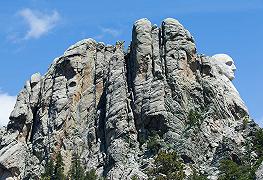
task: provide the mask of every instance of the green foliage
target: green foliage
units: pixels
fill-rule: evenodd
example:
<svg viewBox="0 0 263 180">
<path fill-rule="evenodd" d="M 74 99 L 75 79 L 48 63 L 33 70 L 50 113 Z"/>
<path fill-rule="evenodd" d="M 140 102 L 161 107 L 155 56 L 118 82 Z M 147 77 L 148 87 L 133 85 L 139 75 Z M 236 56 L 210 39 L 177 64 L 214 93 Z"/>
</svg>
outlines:
<svg viewBox="0 0 263 180">
<path fill-rule="evenodd" d="M 257 131 L 255 136 L 254 145 L 256 151 L 259 156 L 263 156 L 263 130 L 261 129 Z"/>
<path fill-rule="evenodd" d="M 130 149 L 131 148 L 135 148 L 136 146 L 135 142 L 133 141 L 129 135 L 130 134 L 125 134 L 123 137 L 124 141 L 128 144 L 129 144 Z"/>
<path fill-rule="evenodd" d="M 47 176 L 42 174 L 40 179 L 43 180 L 51 180 L 51 176 Z"/>
<path fill-rule="evenodd" d="M 243 124 L 241 125 L 243 125 L 243 129 L 245 129 L 247 126 L 249 122 L 249 117 L 247 116 L 245 116 L 243 120 Z"/>
<path fill-rule="evenodd" d="M 256 142 L 254 142 L 262 147 L 263 147 L 263 129 L 259 129 L 256 133 L 256 137 L 255 135 L 256 139 Z"/>
<path fill-rule="evenodd" d="M 73 154 L 73 155 L 70 171 L 70 176 L 72 180 L 94 180 L 92 179 L 96 180 L 97 178 L 95 170 L 91 170 L 89 173 L 88 171 L 85 175 L 85 171 L 82 165 L 81 164 L 80 158 L 78 154 Z"/>
<path fill-rule="evenodd" d="M 73 154 L 71 165 L 70 172 L 70 176 L 72 180 L 84 180 L 85 178 L 85 171 L 81 164 L 80 158 L 78 154 Z"/>
<path fill-rule="evenodd" d="M 263 157 L 262 156 L 260 157 L 259 158 L 256 162 L 252 168 L 254 174 L 256 171 L 262 163 L 263 161 Z"/>
<path fill-rule="evenodd" d="M 200 125 L 200 124 L 202 120 L 203 119 L 201 114 L 200 113 L 196 111 L 191 109 L 189 112 L 188 117 L 188 122 L 190 127 L 198 125 Z"/>
<path fill-rule="evenodd" d="M 59 152 L 56 157 L 56 162 L 54 167 L 54 163 L 52 159 L 48 160 L 48 161 L 45 167 L 45 172 L 42 174 L 41 179 L 42 180 L 64 180 L 68 179 L 64 174 L 64 165 L 62 156 L 60 152 Z M 96 176 L 96 172 L 93 168 L 92 170 L 85 173 L 85 171 L 82 165 L 81 166 L 80 156 L 79 158 L 78 154 L 74 154 L 72 160 L 71 167 L 69 173 L 69 179 L 72 180 L 97 180 L 98 178 L 97 174 Z"/>
<path fill-rule="evenodd" d="M 46 164 L 45 168 L 45 172 L 42 174 L 41 179 L 44 180 L 64 180 L 66 179 L 64 173 L 64 165 L 62 157 L 60 152 L 59 152 L 56 157 L 56 162 L 54 166 L 54 163 L 51 157 Z"/>
<path fill-rule="evenodd" d="M 91 169 L 93 170 L 86 172 L 85 180 L 95 180 L 99 177 L 96 175 L 96 173 L 95 169 Z"/>
<path fill-rule="evenodd" d="M 220 166 L 219 169 L 221 173 L 219 180 L 253 180 L 254 178 L 254 174 L 250 166 L 240 165 L 237 164 L 231 160 L 223 160 L 220 162 Z"/>
<path fill-rule="evenodd" d="M 135 175 L 133 176 L 132 176 L 131 180 L 139 180 L 139 178 Z"/>
<path fill-rule="evenodd" d="M 197 172 L 194 168 L 193 173 L 188 179 L 191 180 L 207 180 L 209 179 L 205 176 L 197 173 Z"/>
<path fill-rule="evenodd" d="M 243 157 L 240 165 L 236 163 L 231 160 L 223 160 L 220 162 L 220 166 L 219 171 L 220 169 L 221 173 L 219 180 L 251 180 L 255 179 L 255 173 L 256 171 L 263 161 L 263 130 L 259 129 L 255 134 L 254 138 L 252 142 L 248 142 L 246 146 L 247 152 L 247 154 Z M 257 161 L 252 160 L 251 153 L 253 151 L 257 152 L 258 157 Z M 251 144 L 253 145 L 251 147 L 250 143 Z"/>
<path fill-rule="evenodd" d="M 41 176 L 41 180 L 51 180 L 51 177 L 49 176 Z"/>
<path fill-rule="evenodd" d="M 176 152 L 171 152 L 167 153 L 163 151 L 161 151 L 157 156 L 154 163 L 156 167 L 156 168 L 149 170 L 148 174 L 149 174 L 150 177 L 154 177 L 158 180 L 180 180 L 184 179 L 185 175 L 183 170 L 184 166 L 184 165 L 179 159 Z"/>
<path fill-rule="evenodd" d="M 59 152 L 57 155 L 56 160 L 56 164 L 54 170 L 54 178 L 52 179 L 57 180 L 64 180 L 66 179 L 64 173 L 64 165 L 61 153 Z"/>
<path fill-rule="evenodd" d="M 41 180 L 51 180 L 52 176 L 53 178 L 54 168 L 54 163 L 51 157 L 46 164 L 45 168 L 45 172 L 41 175 Z"/>
<path fill-rule="evenodd" d="M 196 175 L 191 175 L 189 178 L 189 180 L 208 180 L 208 178 L 206 176 L 202 175 L 194 174 Z"/>
<path fill-rule="evenodd" d="M 147 149 L 148 149 L 153 153 L 158 153 L 158 151 L 159 151 L 161 147 L 159 135 L 157 133 L 153 133 L 149 138 L 147 142 Z"/>
<path fill-rule="evenodd" d="M 97 174 L 96 176 L 96 172 L 93 168 L 92 170 L 85 173 L 85 171 L 82 165 L 81 166 L 81 161 L 79 155 L 77 154 L 73 154 L 71 166 L 69 174 L 71 180 L 97 180 L 98 178 Z"/>
</svg>

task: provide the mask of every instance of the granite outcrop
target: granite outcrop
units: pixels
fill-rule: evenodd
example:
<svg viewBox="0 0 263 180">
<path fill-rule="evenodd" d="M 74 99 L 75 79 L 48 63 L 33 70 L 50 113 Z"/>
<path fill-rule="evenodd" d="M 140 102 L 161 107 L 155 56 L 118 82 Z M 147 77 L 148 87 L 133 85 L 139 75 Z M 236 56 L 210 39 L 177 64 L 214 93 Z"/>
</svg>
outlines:
<svg viewBox="0 0 263 180">
<path fill-rule="evenodd" d="M 195 167 L 201 174 L 206 174 L 209 179 L 218 179 L 220 159 L 229 158 L 237 162 L 248 153 L 244 146 L 253 139 L 252 134 L 260 128 L 249 116 L 248 110 L 232 82 L 236 68 L 233 60 L 229 55 L 221 54 L 210 57 L 197 53 L 195 41 L 191 34 L 176 19 L 166 18 L 159 27 L 146 19 L 140 19 L 134 23 L 132 33 L 132 40 L 128 50 L 124 50 L 124 42 L 119 41 L 114 45 L 109 45 L 90 39 L 80 41 L 68 48 L 61 57 L 56 58 L 43 76 L 38 73 L 31 76 L 18 96 L 17 101 L 6 130 L 1 131 L 0 146 L 0 176 L 4 179 L 38 179 L 43 171 L 48 158 L 52 158 L 56 153 L 61 152 L 65 165 L 65 174 L 69 171 L 72 155 L 75 151 L 79 154 L 85 170 L 95 169 L 97 174 L 108 179 L 130 179 L 135 175 L 140 179 L 148 179 L 147 168 L 153 166 L 153 159 L 156 154 L 150 151 L 147 144 L 153 135 L 158 139 L 160 149 L 176 151 L 184 163 L 188 174 L 192 173 L 190 167 Z M 246 127 L 242 126 L 246 120 Z"/>
</svg>

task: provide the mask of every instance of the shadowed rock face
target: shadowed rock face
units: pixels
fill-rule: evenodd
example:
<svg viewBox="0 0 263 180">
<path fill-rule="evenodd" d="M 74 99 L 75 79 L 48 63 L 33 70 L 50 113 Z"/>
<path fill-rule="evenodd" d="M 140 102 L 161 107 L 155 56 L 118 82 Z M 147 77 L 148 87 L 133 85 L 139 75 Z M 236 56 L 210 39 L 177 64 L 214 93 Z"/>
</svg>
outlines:
<svg viewBox="0 0 263 180">
<path fill-rule="evenodd" d="M 60 151 L 65 163 L 65 174 L 69 170 L 72 154 L 78 152 L 81 156 L 82 163 L 87 171 L 95 167 L 97 173 L 111 179 L 130 179 L 135 174 L 141 179 L 147 179 L 146 171 L 152 164 L 152 158 L 155 154 L 151 153 L 147 147 L 147 140 L 155 133 L 161 138 L 161 149 L 178 151 L 187 166 L 194 166 L 202 172 L 206 173 L 212 180 L 217 177 L 219 161 L 224 158 L 243 156 L 245 152 L 244 144 L 250 139 L 248 132 L 258 130 L 258 126 L 251 121 L 246 129 L 239 128 L 242 124 L 244 118 L 248 115 L 248 111 L 234 86 L 215 58 L 198 55 L 193 37 L 176 19 L 166 18 L 160 28 L 153 24 L 148 19 L 141 19 L 135 22 L 132 33 L 132 40 L 128 53 L 123 50 L 123 42 L 117 42 L 114 46 L 98 43 L 91 39 L 82 40 L 69 48 L 62 56 L 55 59 L 45 75 L 34 74 L 19 94 L 16 105 L 10 117 L 10 121 L 5 132 L 1 134 L 0 159 L 0 176 L 5 177 L 25 179 L 36 179 L 43 172 L 46 161 Z M 200 119 L 191 119 L 191 111 L 200 114 Z"/>
</svg>

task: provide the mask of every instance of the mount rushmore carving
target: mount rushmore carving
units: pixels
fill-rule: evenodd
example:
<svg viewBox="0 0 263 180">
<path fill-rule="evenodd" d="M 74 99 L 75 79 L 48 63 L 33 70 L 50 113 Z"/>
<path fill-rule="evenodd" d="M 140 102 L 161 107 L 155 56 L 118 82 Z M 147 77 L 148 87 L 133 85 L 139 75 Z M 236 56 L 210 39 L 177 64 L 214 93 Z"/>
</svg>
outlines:
<svg viewBox="0 0 263 180">
<path fill-rule="evenodd" d="M 7 128 L 1 136 L 0 155 L 0 177 L 12 179 L 38 179 L 44 171 L 44 167 L 49 159 L 54 158 L 56 154 L 61 153 L 65 165 L 64 170 L 66 175 L 69 171 L 73 154 L 78 153 L 85 171 L 95 169 L 97 174 L 108 179 L 130 179 L 135 176 L 139 179 L 148 179 L 147 170 L 154 166 L 153 162 L 156 154 L 149 150 L 149 143 L 153 136 L 157 138 L 158 146 L 163 151 L 176 151 L 184 164 L 186 174 L 191 174 L 194 167 L 199 174 L 204 174 L 210 179 L 217 179 L 220 173 L 219 168 L 221 159 L 229 159 L 238 162 L 247 155 L 246 145 L 254 139 L 254 132 L 260 129 L 249 117 L 248 111 L 237 90 L 231 82 L 234 78 L 235 65 L 233 59 L 228 55 L 220 54 L 210 57 L 198 54 L 193 37 L 176 19 L 166 18 L 159 27 L 146 19 L 140 19 L 133 24 L 132 39 L 129 49 L 125 52 L 122 42 L 118 41 L 115 45 L 106 45 L 91 39 L 85 39 L 73 45 L 61 56 L 55 59 L 46 73 L 42 76 L 38 73 L 33 75 L 19 94 Z M 243 128 L 243 120 L 248 118 L 247 126 Z M 199 115 L 192 118 L 192 112 Z"/>
</svg>

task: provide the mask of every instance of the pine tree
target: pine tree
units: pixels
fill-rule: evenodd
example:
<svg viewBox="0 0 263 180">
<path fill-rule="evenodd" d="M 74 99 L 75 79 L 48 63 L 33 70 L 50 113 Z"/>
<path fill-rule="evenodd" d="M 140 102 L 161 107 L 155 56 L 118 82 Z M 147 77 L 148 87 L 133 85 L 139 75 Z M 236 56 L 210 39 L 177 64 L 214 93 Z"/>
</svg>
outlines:
<svg viewBox="0 0 263 180">
<path fill-rule="evenodd" d="M 53 176 L 54 170 L 54 163 L 51 157 L 47 162 L 45 168 L 45 172 L 42 174 L 41 179 L 44 180 L 51 180 Z"/>
<path fill-rule="evenodd" d="M 56 164 L 54 170 L 54 178 L 51 179 L 53 180 L 64 180 L 66 179 L 64 173 L 64 165 L 61 153 L 59 152 L 56 158 Z"/>
<path fill-rule="evenodd" d="M 71 167 L 70 172 L 70 176 L 72 180 L 84 180 L 85 178 L 85 174 L 84 169 L 81 164 L 80 158 L 78 154 L 74 153 L 72 159 Z"/>
<path fill-rule="evenodd" d="M 93 170 L 86 172 L 85 179 L 83 180 L 97 180 L 98 179 L 98 175 L 97 177 L 95 169 L 91 169 Z"/>
<path fill-rule="evenodd" d="M 72 161 L 70 171 L 70 179 L 73 180 L 97 180 L 98 178 L 97 174 L 96 176 L 96 172 L 93 168 L 91 171 L 87 171 L 85 174 L 85 170 L 82 165 L 81 162 L 79 155 L 76 153 L 74 153 L 72 159 Z"/>
<path fill-rule="evenodd" d="M 161 151 L 161 153 L 160 151 L 155 159 L 154 163 L 156 167 L 157 168 L 150 169 L 148 173 L 148 175 L 152 178 L 160 179 L 165 180 L 181 180 L 185 179 L 185 174 L 183 170 L 184 169 L 184 165 L 182 161 L 180 159 L 176 152 L 169 152 Z"/>
</svg>

